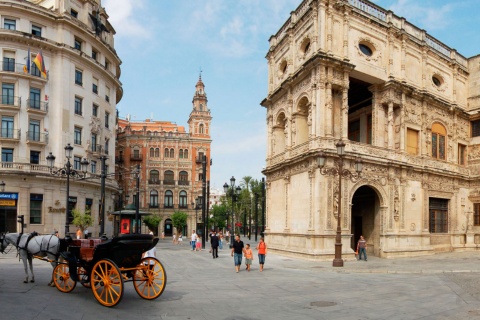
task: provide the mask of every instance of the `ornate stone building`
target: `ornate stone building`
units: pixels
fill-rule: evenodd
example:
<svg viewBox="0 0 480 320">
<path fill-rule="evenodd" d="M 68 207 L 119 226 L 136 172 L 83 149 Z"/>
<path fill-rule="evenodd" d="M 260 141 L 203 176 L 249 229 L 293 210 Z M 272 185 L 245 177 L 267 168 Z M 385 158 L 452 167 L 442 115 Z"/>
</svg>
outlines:
<svg viewBox="0 0 480 320">
<path fill-rule="evenodd" d="M 114 37 L 115 31 L 108 21 L 108 17 L 99 0 L 37 0 L 23 1 L 5 0 L 0 2 L 0 53 L 2 60 L 0 71 L 1 92 L 0 111 L 1 124 L 0 143 L 2 154 L 0 165 L 0 179 L 6 182 L 5 192 L 0 193 L 0 232 L 7 231 L 14 232 L 18 230 L 17 215 L 25 215 L 26 232 L 51 233 L 55 228 L 63 237 L 66 213 L 74 207 L 82 211 L 89 209 L 94 218 L 94 226 L 88 229 L 93 235 L 98 236 L 100 219 L 100 157 L 111 155 L 105 162 L 111 173 L 114 169 L 113 153 L 114 149 L 116 103 L 122 99 L 123 91 L 119 78 L 121 61 L 114 48 Z M 67 198 L 66 177 L 54 176 L 49 173 L 46 158 L 50 152 L 56 157 L 54 165 L 56 170 L 63 167 L 66 162 L 64 147 L 69 143 L 74 148 L 70 161 L 74 169 L 80 169 L 80 163 L 83 158 L 89 159 L 88 180 L 71 179 L 68 202 Z M 106 177 L 105 211 L 113 210 L 112 193 L 116 192 L 116 183 L 113 176 Z M 109 236 L 112 232 L 111 224 L 106 223 L 105 231 Z M 71 225 L 69 232 L 75 233 L 76 228 Z"/>
<path fill-rule="evenodd" d="M 270 47 L 266 57 L 268 61 L 268 96 L 261 104 L 265 107 L 268 130 L 267 156 L 265 174 L 267 178 L 267 217 L 266 240 L 271 249 L 321 259 L 331 259 L 333 255 L 338 211 L 340 207 L 343 250 L 344 256 L 353 258 L 355 244 L 361 234 L 367 238 L 370 253 L 382 257 L 405 256 L 478 247 L 480 240 L 480 133 L 479 56 L 467 58 L 404 19 L 366 0 L 304 0 L 275 35 L 270 38 Z M 363 159 L 364 167 L 359 180 L 343 179 L 339 194 L 339 176 L 322 175 L 317 163 L 319 151 L 327 153 L 326 168 L 334 167 L 338 157 L 334 146 L 340 139 L 346 143 L 345 166 L 352 171 L 355 159 Z"/>
<path fill-rule="evenodd" d="M 118 119 L 116 155 L 116 163 L 117 181 L 128 203 L 133 203 L 136 196 L 136 178 L 131 173 L 140 164 L 140 210 L 148 213 L 161 215 L 162 219 L 159 229 L 160 232 L 164 231 L 166 236 L 171 236 L 173 230 L 170 216 L 176 211 L 183 211 L 189 214 L 188 226 L 183 232 L 187 234 L 196 228 L 197 224 L 201 222 L 201 210 L 195 210 L 195 199 L 202 194 L 202 158 L 204 154 L 210 160 L 211 131 L 211 116 L 204 84 L 200 76 L 192 101 L 192 109 L 188 121 L 188 133 L 184 127 L 168 121 L 147 120 L 143 121 L 131 121 L 129 116 L 125 119 Z M 207 170 L 206 178 L 208 182 L 210 175 L 210 163 L 208 159 L 206 166 Z M 121 232 L 119 224 L 115 233 Z"/>
</svg>

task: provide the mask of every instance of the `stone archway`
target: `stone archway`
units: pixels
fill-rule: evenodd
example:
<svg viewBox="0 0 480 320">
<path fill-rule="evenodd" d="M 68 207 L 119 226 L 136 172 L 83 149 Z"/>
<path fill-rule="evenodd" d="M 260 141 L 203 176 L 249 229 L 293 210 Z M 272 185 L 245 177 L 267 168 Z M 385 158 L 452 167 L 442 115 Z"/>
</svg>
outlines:
<svg viewBox="0 0 480 320">
<path fill-rule="evenodd" d="M 356 251 L 356 245 L 361 234 L 367 241 L 367 253 L 376 256 L 380 256 L 380 241 L 381 219 L 381 202 L 377 190 L 370 186 L 365 185 L 358 188 L 354 193 L 352 197 L 351 218 L 351 233 L 352 231 L 351 248 Z"/>
</svg>

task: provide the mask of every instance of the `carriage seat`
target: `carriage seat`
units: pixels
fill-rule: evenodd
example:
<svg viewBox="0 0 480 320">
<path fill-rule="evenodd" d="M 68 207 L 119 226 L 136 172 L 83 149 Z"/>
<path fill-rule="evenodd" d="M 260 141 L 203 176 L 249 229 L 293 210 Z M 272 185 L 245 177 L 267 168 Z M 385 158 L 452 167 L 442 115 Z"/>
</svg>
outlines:
<svg viewBox="0 0 480 320">
<path fill-rule="evenodd" d="M 94 247 L 101 243 L 101 239 L 77 239 L 72 241 L 72 246 L 76 246 L 80 248 L 79 253 L 80 257 L 79 258 L 87 262 L 92 260 L 94 255 Z"/>
</svg>

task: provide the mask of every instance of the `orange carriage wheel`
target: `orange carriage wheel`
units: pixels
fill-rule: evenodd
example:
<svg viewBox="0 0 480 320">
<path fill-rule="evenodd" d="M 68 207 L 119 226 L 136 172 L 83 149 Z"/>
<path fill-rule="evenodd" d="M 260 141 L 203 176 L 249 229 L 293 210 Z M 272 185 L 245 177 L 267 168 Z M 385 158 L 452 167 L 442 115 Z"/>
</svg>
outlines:
<svg viewBox="0 0 480 320">
<path fill-rule="evenodd" d="M 70 272 L 69 265 L 65 263 L 60 263 L 54 268 L 53 273 L 53 277 L 54 283 L 57 289 L 62 292 L 67 293 L 73 291 L 76 286 L 76 281 L 73 280 L 70 276 Z"/>
<path fill-rule="evenodd" d="M 114 262 L 108 259 L 104 259 L 96 262 L 92 269 L 90 279 L 92 291 L 97 301 L 104 306 L 111 307 L 115 306 L 121 301 L 124 292 L 122 275 L 119 269 Z"/>
<path fill-rule="evenodd" d="M 83 267 L 79 267 L 77 270 L 78 277 L 80 281 L 80 282 L 84 287 L 89 288 L 91 287 L 91 285 L 87 272 Z"/>
<path fill-rule="evenodd" d="M 140 263 L 134 273 L 133 278 L 134 287 L 139 296 L 144 299 L 151 300 L 158 298 L 163 292 L 166 286 L 167 278 L 164 268 L 160 261 L 155 258 L 149 257 L 142 259 Z"/>
</svg>

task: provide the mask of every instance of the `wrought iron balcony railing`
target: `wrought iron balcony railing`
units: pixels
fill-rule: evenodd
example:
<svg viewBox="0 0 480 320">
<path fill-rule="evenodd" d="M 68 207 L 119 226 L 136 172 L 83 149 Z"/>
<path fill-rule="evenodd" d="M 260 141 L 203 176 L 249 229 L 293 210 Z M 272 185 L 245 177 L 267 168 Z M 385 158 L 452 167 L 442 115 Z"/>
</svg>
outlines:
<svg viewBox="0 0 480 320">
<path fill-rule="evenodd" d="M 27 104 L 27 109 L 36 110 L 46 112 L 48 111 L 48 103 L 47 101 L 43 101 L 31 99 L 28 99 L 26 100 Z"/>
<path fill-rule="evenodd" d="M 36 131 L 27 131 L 27 142 L 31 142 L 46 143 L 44 144 L 48 143 L 48 133 L 43 133 Z"/>
<path fill-rule="evenodd" d="M 21 104 L 21 97 L 8 95 L 1 95 L 1 104 L 7 106 L 11 106 L 20 108 Z"/>
<path fill-rule="evenodd" d="M 5 128 L 1 128 L 0 133 L 0 138 L 5 139 L 9 139 L 16 140 L 20 139 L 21 134 L 21 130 L 19 129 L 13 129 Z"/>
<path fill-rule="evenodd" d="M 150 184 L 156 185 L 160 185 L 160 180 L 158 179 L 149 179 L 148 182 Z"/>
<path fill-rule="evenodd" d="M 175 180 L 171 180 L 169 179 L 167 180 L 163 180 L 163 184 L 166 185 L 175 185 Z"/>
</svg>

